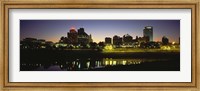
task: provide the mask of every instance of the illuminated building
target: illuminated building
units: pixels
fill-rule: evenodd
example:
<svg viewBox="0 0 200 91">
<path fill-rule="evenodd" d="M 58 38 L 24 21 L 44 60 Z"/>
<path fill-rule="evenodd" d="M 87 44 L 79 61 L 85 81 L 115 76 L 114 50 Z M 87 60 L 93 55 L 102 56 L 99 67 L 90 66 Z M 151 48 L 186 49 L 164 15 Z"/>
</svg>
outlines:
<svg viewBox="0 0 200 91">
<path fill-rule="evenodd" d="M 38 42 L 36 38 L 27 38 L 23 39 L 20 43 L 20 48 L 23 48 L 28 49 L 26 48 L 31 49 L 35 49 L 39 48 L 39 46 Z"/>
<path fill-rule="evenodd" d="M 43 39 L 30 38 L 26 38 L 21 41 L 20 42 L 20 48 L 25 49 L 33 49 L 48 48 L 52 48 L 54 43 L 51 41 L 47 41 Z"/>
<path fill-rule="evenodd" d="M 46 48 L 46 41 L 43 39 L 39 39 L 36 41 L 38 41 L 37 45 L 38 43 L 38 48 Z"/>
<path fill-rule="evenodd" d="M 45 44 L 46 41 L 43 39 L 38 39 L 37 42 L 38 40 L 39 44 Z"/>
<path fill-rule="evenodd" d="M 67 35 L 68 35 L 69 43 L 72 44 L 77 44 L 78 42 L 78 34 L 75 28 L 71 28 Z"/>
<path fill-rule="evenodd" d="M 77 36 L 78 40 L 78 44 L 85 45 L 90 43 L 91 41 L 92 43 L 92 36 L 87 34 L 84 30 L 84 28 L 80 28 L 79 30 L 78 28 L 78 38 Z"/>
<path fill-rule="evenodd" d="M 153 41 L 153 27 L 151 26 L 146 26 L 144 30 L 143 31 L 143 37 L 148 37 L 149 38 L 148 42 L 151 41 Z"/>
<path fill-rule="evenodd" d="M 54 43 L 51 41 L 46 41 L 44 49 L 45 48 L 51 49 L 53 47 Z"/>
<path fill-rule="evenodd" d="M 112 40 L 110 37 L 106 37 L 105 40 L 105 44 L 111 44 Z"/>
<path fill-rule="evenodd" d="M 69 39 L 66 37 L 62 36 L 59 41 L 59 43 L 67 43 L 65 44 L 69 43 Z"/>
<path fill-rule="evenodd" d="M 113 38 L 113 45 L 122 45 L 122 38 L 119 36 L 115 35 Z"/>
<path fill-rule="evenodd" d="M 163 35 L 162 40 L 163 45 L 167 45 L 169 43 L 169 39 L 165 36 L 164 37 Z"/>
<path fill-rule="evenodd" d="M 133 41 L 132 35 L 131 37 L 129 34 L 127 34 L 123 36 L 123 44 L 127 45 L 131 45 Z"/>
</svg>

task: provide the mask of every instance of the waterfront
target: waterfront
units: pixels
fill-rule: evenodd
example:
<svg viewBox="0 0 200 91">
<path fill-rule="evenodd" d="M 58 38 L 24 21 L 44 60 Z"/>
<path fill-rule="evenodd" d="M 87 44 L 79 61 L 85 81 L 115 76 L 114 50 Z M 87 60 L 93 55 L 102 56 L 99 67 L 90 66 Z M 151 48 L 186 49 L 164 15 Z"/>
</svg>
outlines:
<svg viewBox="0 0 200 91">
<path fill-rule="evenodd" d="M 180 20 L 21 20 L 20 23 L 20 71 L 180 71 Z"/>
<path fill-rule="evenodd" d="M 95 50 L 21 50 L 20 66 L 20 70 L 23 71 L 180 71 L 180 53 L 178 52 L 142 52 L 112 53 L 102 53 L 101 51 Z"/>
</svg>

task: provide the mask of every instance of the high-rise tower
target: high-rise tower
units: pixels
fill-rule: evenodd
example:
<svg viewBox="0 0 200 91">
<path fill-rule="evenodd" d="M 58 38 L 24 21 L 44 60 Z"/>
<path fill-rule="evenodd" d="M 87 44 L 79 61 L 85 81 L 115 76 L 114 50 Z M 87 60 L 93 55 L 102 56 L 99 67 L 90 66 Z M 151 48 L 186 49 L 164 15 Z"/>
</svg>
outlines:
<svg viewBox="0 0 200 91">
<path fill-rule="evenodd" d="M 151 26 L 146 26 L 143 31 L 143 37 L 148 37 L 148 41 L 153 41 L 153 27 Z"/>
</svg>

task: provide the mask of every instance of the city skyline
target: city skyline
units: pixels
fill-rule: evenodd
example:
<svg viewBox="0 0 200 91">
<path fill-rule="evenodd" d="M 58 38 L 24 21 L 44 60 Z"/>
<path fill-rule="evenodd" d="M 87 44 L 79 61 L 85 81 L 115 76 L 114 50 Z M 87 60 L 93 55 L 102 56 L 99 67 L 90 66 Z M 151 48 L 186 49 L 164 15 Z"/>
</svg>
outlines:
<svg viewBox="0 0 200 91">
<path fill-rule="evenodd" d="M 145 26 L 152 26 L 153 28 L 153 40 L 156 41 L 162 41 L 162 37 L 164 36 L 168 37 L 170 42 L 179 42 L 180 32 L 180 21 L 178 20 L 21 20 L 20 23 L 20 40 L 25 39 L 23 38 L 31 37 L 35 38 L 44 39 L 48 41 L 58 42 L 61 36 L 63 36 L 67 37 L 67 31 L 68 33 L 71 27 L 76 28 L 76 32 L 80 27 L 84 28 L 87 33 L 92 35 L 92 37 L 93 41 L 98 43 L 99 42 L 104 41 L 106 37 L 111 37 L 111 38 L 115 35 L 117 35 L 121 37 L 126 34 L 127 34 L 131 35 L 134 40 L 136 36 L 141 37 L 143 37 L 143 30 Z"/>
</svg>

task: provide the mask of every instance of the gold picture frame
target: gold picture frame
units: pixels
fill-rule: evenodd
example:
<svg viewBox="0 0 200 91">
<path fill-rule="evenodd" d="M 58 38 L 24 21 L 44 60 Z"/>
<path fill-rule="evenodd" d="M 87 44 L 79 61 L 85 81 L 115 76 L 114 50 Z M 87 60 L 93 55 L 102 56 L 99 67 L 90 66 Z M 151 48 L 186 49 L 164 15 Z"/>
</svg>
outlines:
<svg viewBox="0 0 200 91">
<path fill-rule="evenodd" d="M 138 1 L 131 0 L 123 1 L 108 0 L 108 1 L 104 0 L 100 1 L 101 0 L 93 1 L 72 1 L 74 0 L 66 1 L 42 1 L 38 0 L 24 1 L 12 1 L 2 0 L 4 1 L 0 1 L 1 3 L 1 24 L 0 50 L 1 48 L 0 72 L 1 77 L 0 80 L 0 90 L 10 91 L 27 90 L 39 90 L 37 91 L 44 90 L 52 90 L 50 89 L 60 90 L 109 90 L 113 91 L 118 90 L 147 90 L 158 91 L 162 90 L 177 91 L 196 91 L 200 90 L 199 88 L 200 84 L 199 82 L 200 64 L 198 55 L 199 49 L 198 43 L 199 37 L 198 39 L 199 33 L 199 5 L 200 1 L 196 0 L 184 1 Z M 55 8 L 57 9 L 66 8 L 70 9 L 75 8 L 80 8 L 78 9 L 87 8 L 94 8 L 99 9 L 103 8 L 105 9 L 109 8 L 118 9 L 129 9 L 133 8 L 138 9 L 138 8 L 143 9 L 191 9 L 192 11 L 192 67 L 192 82 L 163 82 L 165 83 L 159 82 L 125 82 L 127 83 L 121 82 L 113 83 L 109 82 L 97 83 L 97 82 L 69 83 L 59 83 L 55 82 L 49 83 L 44 82 L 46 83 L 33 82 L 35 83 L 27 82 L 9 82 L 9 74 L 8 69 L 9 69 L 8 65 L 9 59 L 8 51 L 9 43 L 8 45 L 9 38 L 8 40 L 9 28 L 9 24 L 8 20 L 9 18 L 8 13 L 9 15 L 9 9 L 16 9 L 14 8 L 23 9 L 29 9 L 33 8 L 36 9 Z"/>
</svg>

